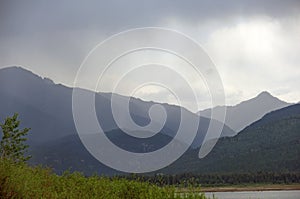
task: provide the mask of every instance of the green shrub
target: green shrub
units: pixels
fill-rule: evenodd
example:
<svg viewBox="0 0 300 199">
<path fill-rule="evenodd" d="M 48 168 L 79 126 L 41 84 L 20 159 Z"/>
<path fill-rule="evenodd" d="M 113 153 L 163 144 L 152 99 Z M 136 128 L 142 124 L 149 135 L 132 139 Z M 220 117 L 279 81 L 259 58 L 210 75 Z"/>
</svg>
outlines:
<svg viewBox="0 0 300 199">
<path fill-rule="evenodd" d="M 205 199 L 204 194 L 194 193 L 186 193 L 182 194 L 176 193 L 174 187 L 161 187 L 148 183 L 118 178 L 113 179 L 105 177 L 93 176 L 88 178 L 77 172 L 74 173 L 66 172 L 61 176 L 56 175 L 49 169 L 38 167 L 30 167 L 23 163 L 15 163 L 9 160 L 4 160 L 0 160 L 0 198 L 62 198 L 79 198 L 86 199 L 84 198 L 115 199 L 137 199 L 141 198 L 150 199 L 164 199 L 171 198 L 169 199 L 184 198 Z"/>
</svg>

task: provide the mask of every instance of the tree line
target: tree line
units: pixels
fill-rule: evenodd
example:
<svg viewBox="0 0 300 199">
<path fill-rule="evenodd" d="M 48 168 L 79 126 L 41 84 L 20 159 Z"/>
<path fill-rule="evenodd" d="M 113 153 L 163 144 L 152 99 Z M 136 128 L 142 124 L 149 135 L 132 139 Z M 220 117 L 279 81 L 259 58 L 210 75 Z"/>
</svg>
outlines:
<svg viewBox="0 0 300 199">
<path fill-rule="evenodd" d="M 300 183 L 300 173 L 294 172 L 296 173 L 274 172 L 265 172 L 261 172 L 253 173 L 236 173 L 216 174 L 201 174 L 187 173 L 172 175 L 159 174 L 151 175 L 140 175 L 132 174 L 128 176 L 121 176 L 127 179 L 144 181 L 163 186 L 169 185 L 182 186 L 188 187 L 189 186 L 203 186 L 201 187 L 210 186 L 237 185 L 246 184 L 289 184 Z"/>
</svg>

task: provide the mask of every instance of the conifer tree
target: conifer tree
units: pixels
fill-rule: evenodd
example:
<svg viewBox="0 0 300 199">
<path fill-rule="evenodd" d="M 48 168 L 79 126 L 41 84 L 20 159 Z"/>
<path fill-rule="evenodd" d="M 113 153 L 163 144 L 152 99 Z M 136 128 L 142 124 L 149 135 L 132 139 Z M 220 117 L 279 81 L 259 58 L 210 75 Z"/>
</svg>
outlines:
<svg viewBox="0 0 300 199">
<path fill-rule="evenodd" d="M 2 125 L 1 123 L 0 126 L 2 129 L 2 139 L 0 143 L 0 155 L 2 159 L 7 159 L 11 160 L 15 162 L 24 162 L 31 158 L 31 156 L 25 156 L 25 152 L 26 153 L 29 146 L 24 143 L 28 139 L 24 136 L 26 136 L 30 129 L 28 128 L 21 130 L 19 128 L 20 121 L 16 118 L 18 118 L 18 114 L 16 113 L 11 117 L 7 117 Z"/>
</svg>

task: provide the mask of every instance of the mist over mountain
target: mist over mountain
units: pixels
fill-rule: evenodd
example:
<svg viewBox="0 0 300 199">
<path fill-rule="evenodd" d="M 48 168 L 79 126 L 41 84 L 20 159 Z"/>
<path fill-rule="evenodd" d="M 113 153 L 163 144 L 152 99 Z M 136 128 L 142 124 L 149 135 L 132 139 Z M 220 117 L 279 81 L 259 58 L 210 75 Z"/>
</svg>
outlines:
<svg viewBox="0 0 300 199">
<path fill-rule="evenodd" d="M 32 128 L 28 136 L 28 140 L 29 144 L 34 146 L 64 138 L 68 136 L 77 134 L 76 131 L 72 113 L 72 93 L 73 89 L 59 84 L 54 84 L 52 80 L 38 76 L 20 67 L 8 67 L 0 70 L 0 90 L 1 94 L 0 103 L 0 118 L 2 121 L 6 117 L 11 115 L 16 112 L 20 114 L 20 118 L 22 125 Z M 199 129 L 196 137 L 191 147 L 199 147 L 203 140 L 210 122 L 207 118 L 200 117 L 184 108 L 177 106 L 166 104 L 160 104 L 165 108 L 167 115 L 166 123 L 160 133 L 174 138 L 179 127 L 182 111 L 186 116 L 186 120 L 193 120 L 199 121 Z M 116 105 L 118 110 L 124 110 L 128 97 L 109 93 L 95 93 L 95 107 L 99 123 L 105 132 L 119 129 L 114 119 L 111 108 L 111 99 L 113 94 L 117 102 Z M 160 103 L 142 101 L 142 100 L 131 97 L 129 99 L 129 106 L 130 114 L 135 123 L 139 125 L 146 125 L 150 122 L 150 118 L 148 114 L 150 107 Z M 236 133 L 225 125 L 221 136 L 229 136 Z M 153 123 L 161 123 L 157 118 L 153 118 Z M 181 142 L 185 142 L 184 137 Z M 84 91 L 88 93 L 93 91 Z"/>
<path fill-rule="evenodd" d="M 287 103 L 273 96 L 269 92 L 265 91 L 255 97 L 251 99 L 242 102 L 234 106 L 226 106 L 226 115 L 225 124 L 236 132 L 240 131 L 253 122 L 259 119 L 269 112 L 280 109 L 287 106 L 292 105 L 289 103 Z M 199 115 L 205 117 L 210 118 L 212 109 L 207 109 L 198 112 Z M 218 106 L 213 108 L 213 111 L 220 115 L 220 111 L 222 111 L 222 107 Z"/>
<path fill-rule="evenodd" d="M 31 139 L 38 141 L 42 140 L 49 141 L 45 136 L 56 139 L 76 132 L 74 126 L 72 111 L 72 88 L 67 87 L 59 84 L 54 84 L 53 81 L 47 78 L 42 78 L 20 67 L 11 67 L 0 70 L 0 81 L 1 101 L 0 107 L 1 113 L 0 117 L 2 118 L 19 111 L 22 121 L 33 128 L 33 131 L 41 130 L 48 131 L 46 127 L 59 128 L 54 130 L 50 133 L 44 132 L 40 132 Z M 171 131 L 167 133 L 174 137 L 174 133 L 178 129 L 180 118 L 180 110 L 188 114 L 187 119 L 192 118 L 198 118 L 201 132 L 206 132 L 209 122 L 208 118 L 201 118 L 184 108 L 175 105 L 163 104 L 153 102 L 147 102 L 136 98 L 130 97 L 130 102 L 129 107 L 131 116 L 136 123 L 140 125 L 147 125 L 150 121 L 148 113 L 151 106 L 155 104 L 159 104 L 164 107 L 168 115 L 165 126 Z M 129 97 L 108 93 L 95 93 L 95 105 L 97 112 L 98 118 L 102 128 L 106 131 L 117 129 L 118 127 L 113 118 L 111 107 L 111 101 L 112 94 L 116 98 L 118 109 L 124 109 L 124 105 Z M 231 135 L 235 132 L 225 126 L 223 136 Z M 43 118 L 50 119 L 44 121 Z M 37 123 L 36 120 L 42 120 Z M 51 125 L 46 123 L 52 123 Z"/>
<path fill-rule="evenodd" d="M 165 108 L 167 115 L 166 123 L 160 132 L 149 138 L 139 139 L 126 134 L 119 128 L 114 119 L 111 108 L 111 98 L 113 94 L 117 101 L 117 108 L 121 110 L 128 97 L 109 93 L 95 93 L 95 104 L 98 120 L 110 140 L 118 146 L 126 150 L 139 153 L 155 151 L 169 143 L 175 137 L 180 121 L 180 114 L 183 110 L 189 120 L 199 120 L 199 127 L 196 138 L 186 153 L 177 161 L 161 171 L 169 173 L 196 172 L 225 172 L 230 171 L 230 164 L 236 165 L 240 160 L 252 166 L 232 166 L 239 171 L 258 170 L 262 168 L 276 170 L 286 168 L 290 170 L 295 170 L 295 164 L 299 163 L 292 155 L 299 156 L 299 150 L 294 144 L 299 140 L 298 123 L 299 106 L 292 106 L 272 112 L 248 127 L 236 136 L 236 132 L 225 125 L 221 136 L 233 138 L 222 138 L 218 143 L 215 149 L 205 159 L 198 160 L 198 152 L 211 121 L 208 117 L 201 117 L 183 108 L 173 105 L 142 101 L 131 97 L 129 107 L 131 118 L 139 125 L 147 125 L 150 121 L 148 113 L 151 106 L 155 104 L 160 104 Z M 0 118 L 2 122 L 6 116 L 10 116 L 15 112 L 19 113 L 22 127 L 32 128 L 28 135 L 28 142 L 30 146 L 30 152 L 33 156 L 30 164 L 41 164 L 51 166 L 58 174 L 67 169 L 81 171 L 88 175 L 95 173 L 111 175 L 121 173 L 98 162 L 84 147 L 76 131 L 72 113 L 72 93 L 73 89 L 59 84 L 55 84 L 51 79 L 41 77 L 19 67 L 0 69 Z M 228 123 L 236 127 L 241 124 L 246 125 L 257 117 L 261 116 L 265 111 L 288 105 L 268 93 L 264 92 L 255 98 L 244 102 L 236 106 L 228 108 L 229 119 L 238 118 L 238 123 Z M 277 153 L 286 155 L 292 167 L 288 167 L 282 162 L 286 161 L 285 156 L 278 160 L 272 154 Z M 279 165 L 277 169 L 262 166 L 271 164 L 271 157 Z M 262 162 L 257 167 L 253 166 L 252 161 Z M 179 144 L 186 144 L 185 139 L 175 141 Z M 206 116 L 211 111 L 206 109 L 201 116 Z M 262 146 L 273 148 L 267 152 Z M 266 154 L 258 156 L 255 160 L 255 153 Z M 249 158 L 242 154 L 250 152 Z M 259 133 L 261 128 L 265 129 L 264 133 Z M 233 113 L 240 113 L 236 117 Z M 161 122 L 154 119 L 154 123 Z"/>
</svg>

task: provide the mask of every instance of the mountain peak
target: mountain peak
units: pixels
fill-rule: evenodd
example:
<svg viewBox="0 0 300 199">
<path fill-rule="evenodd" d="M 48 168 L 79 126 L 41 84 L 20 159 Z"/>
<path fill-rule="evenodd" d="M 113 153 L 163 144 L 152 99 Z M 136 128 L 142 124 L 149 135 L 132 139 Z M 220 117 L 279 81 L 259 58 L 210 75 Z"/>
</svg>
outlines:
<svg viewBox="0 0 300 199">
<path fill-rule="evenodd" d="M 283 101 L 272 95 L 267 91 L 263 91 L 255 97 L 242 102 L 234 106 L 228 106 L 226 112 L 226 119 L 225 124 L 237 132 L 241 131 L 245 127 L 264 116 L 265 114 L 275 110 L 277 110 L 290 105 L 290 104 Z M 200 114 L 205 117 L 211 117 L 211 109 L 206 109 L 208 110 L 201 111 Z M 223 110 L 215 106 L 214 111 L 217 112 Z"/>
<path fill-rule="evenodd" d="M 275 97 L 273 96 L 267 91 L 264 91 L 260 93 L 260 95 L 259 93 L 257 97 Z"/>
<path fill-rule="evenodd" d="M 24 76 L 27 75 L 25 76 L 37 77 L 41 78 L 40 76 L 34 73 L 28 69 L 25 68 L 21 66 L 9 66 L 11 67 L 0 68 L 0 70 L 2 73 L 6 73 L 6 75 L 12 75 L 17 76 L 15 75 Z"/>
<path fill-rule="evenodd" d="M 1 68 L 0 70 L 7 71 L 20 71 L 33 73 L 34 72 L 27 70 L 29 69 L 26 69 L 21 66 L 8 66 L 10 67 Z"/>
</svg>

